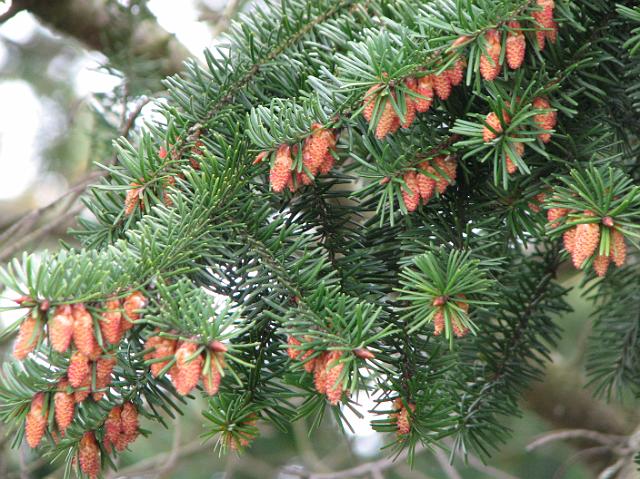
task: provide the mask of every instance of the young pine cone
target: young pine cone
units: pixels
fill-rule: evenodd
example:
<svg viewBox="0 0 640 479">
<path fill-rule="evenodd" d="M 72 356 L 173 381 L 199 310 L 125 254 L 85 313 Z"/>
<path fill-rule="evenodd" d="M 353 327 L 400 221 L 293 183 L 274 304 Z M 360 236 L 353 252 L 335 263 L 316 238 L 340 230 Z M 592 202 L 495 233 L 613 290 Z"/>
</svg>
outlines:
<svg viewBox="0 0 640 479">
<path fill-rule="evenodd" d="M 19 328 L 19 332 L 14 345 L 13 354 L 16 359 L 21 360 L 25 359 L 30 352 L 34 351 L 42 335 L 42 326 L 40 322 L 36 317 L 29 315 L 22 322 Z"/>
<path fill-rule="evenodd" d="M 74 326 L 74 320 L 72 314 L 71 306 L 66 305 L 56 308 L 54 315 L 47 323 L 49 337 L 49 341 L 53 350 L 62 353 L 66 352 L 70 345 L 73 334 Z"/>
</svg>

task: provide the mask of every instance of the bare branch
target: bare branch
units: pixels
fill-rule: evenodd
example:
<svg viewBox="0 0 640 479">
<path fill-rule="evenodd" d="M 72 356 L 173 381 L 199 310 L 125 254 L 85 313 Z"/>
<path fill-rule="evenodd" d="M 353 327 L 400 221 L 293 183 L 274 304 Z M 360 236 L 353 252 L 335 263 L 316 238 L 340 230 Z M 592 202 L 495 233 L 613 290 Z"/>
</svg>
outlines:
<svg viewBox="0 0 640 479">
<path fill-rule="evenodd" d="M 30 11 L 44 23 L 60 32 L 74 37 L 92 49 L 98 50 L 109 56 L 125 51 L 130 52 L 130 62 L 156 62 L 159 76 L 169 76 L 181 71 L 183 62 L 190 56 L 188 50 L 171 34 L 165 30 L 152 18 L 146 18 L 142 21 L 130 22 L 127 15 L 114 3 L 104 0 L 59 0 L 54 2 L 46 0 L 14 0 L 12 6 Z"/>
<path fill-rule="evenodd" d="M 621 444 L 628 437 L 618 435 L 606 434 L 595 431 L 583 429 L 569 429 L 549 432 L 542 435 L 526 446 L 526 450 L 531 451 L 544 445 L 554 441 L 570 439 L 587 439 L 602 445 L 608 446 L 612 449 Z"/>
</svg>

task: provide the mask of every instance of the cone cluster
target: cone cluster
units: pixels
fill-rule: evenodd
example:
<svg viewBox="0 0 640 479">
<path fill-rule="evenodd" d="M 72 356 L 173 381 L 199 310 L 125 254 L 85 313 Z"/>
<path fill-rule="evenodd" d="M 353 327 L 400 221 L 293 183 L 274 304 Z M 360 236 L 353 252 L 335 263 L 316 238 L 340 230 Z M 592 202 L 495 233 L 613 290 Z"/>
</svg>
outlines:
<svg viewBox="0 0 640 479">
<path fill-rule="evenodd" d="M 390 88 L 386 91 L 383 84 L 373 85 L 366 93 L 363 100 L 363 115 L 367 122 L 372 122 L 377 107 L 379 113 L 375 131 L 376 138 L 383 139 L 387 134 L 396 132 L 401 128 L 409 128 L 415 120 L 417 113 L 423 113 L 429 110 L 436 95 L 442 101 L 449 99 L 453 87 L 459 85 L 463 79 L 466 60 L 461 56 L 451 67 L 438 74 L 430 74 L 419 77 L 410 77 L 404 80 L 404 88 Z M 401 94 L 407 109 L 402 120 L 394 108 L 392 98 L 396 102 Z"/>
<path fill-rule="evenodd" d="M 616 227 L 613 219 L 607 216 L 598 221 L 596 216 L 592 211 L 586 210 L 576 219 L 583 220 L 597 220 L 587 223 L 581 223 L 563 232 L 563 244 L 566 251 L 570 253 L 573 265 L 578 269 L 584 269 L 591 258 L 593 261 L 593 267 L 596 274 L 600 277 L 605 276 L 611 261 L 618 267 L 625 265 L 627 250 L 624 234 Z M 547 217 L 550 227 L 559 227 L 563 218 L 570 214 L 575 216 L 577 212 L 561 208 L 549 208 L 547 212 Z M 608 253 L 600 255 L 602 234 L 606 228 L 608 231 L 610 240 Z"/>
<path fill-rule="evenodd" d="M 415 410 L 415 405 L 410 403 L 408 404 L 409 408 L 405 407 L 404 403 L 401 398 L 396 398 L 394 401 L 394 406 L 397 411 L 390 415 L 391 419 L 396 423 L 397 427 L 397 435 L 405 435 L 409 434 L 411 427 L 411 415 Z"/>
<path fill-rule="evenodd" d="M 116 406 L 110 411 L 104 424 L 104 434 L 103 445 L 108 452 L 113 448 L 120 452 L 125 450 L 127 446 L 135 440 L 139 433 L 139 426 L 138 411 L 134 404 L 130 402 L 126 402 L 121 406 Z"/>
<path fill-rule="evenodd" d="M 33 310 L 21 324 L 14 348 L 14 354 L 17 359 L 24 360 L 45 337 L 53 351 L 60 354 L 69 354 L 69 359 L 66 376 L 61 379 L 52 395 L 51 405 L 54 415 L 54 422 L 58 432 L 63 436 L 73 421 L 76 405 L 84 401 L 91 395 L 94 401 L 100 401 L 105 395 L 111 383 L 113 370 L 116 364 L 116 356 L 107 350 L 119 344 L 125 332 L 133 327 L 133 321 L 140 319 L 140 310 L 146 306 L 147 301 L 143 294 L 136 291 L 128 295 L 123 301 L 113 298 L 100 305 L 93 306 L 92 310 L 103 310 L 99 317 L 92 315 L 85 304 L 62 305 L 51 309 L 41 306 Z M 34 396 L 30 411 L 25 422 L 25 436 L 29 445 L 33 448 L 39 444 L 46 429 L 46 416 L 42 412 L 44 393 L 38 393 Z M 101 348 L 95 335 L 99 328 L 103 343 Z"/>
<path fill-rule="evenodd" d="M 81 471 L 91 479 L 95 479 L 99 476 L 101 468 L 101 455 L 99 447 L 93 432 L 86 432 L 80 441 L 78 449 L 78 460 Z"/>
<path fill-rule="evenodd" d="M 403 180 L 405 184 L 402 189 L 402 197 L 408 212 L 412 212 L 416 210 L 420 204 L 426 205 L 435 194 L 435 193 L 442 194 L 446 191 L 447 187 L 455 182 L 457 175 L 457 161 L 455 157 L 449 156 L 438 156 L 430 160 L 425 161 L 419 164 L 419 171 L 412 171 L 406 172 L 403 176 Z"/>
<path fill-rule="evenodd" d="M 325 128 L 317 122 L 311 125 L 311 131 L 302 144 L 292 146 L 285 144 L 279 146 L 275 153 L 266 151 L 260 152 L 254 160 L 254 164 L 258 164 L 271 156 L 271 167 L 269 175 L 270 186 L 273 191 L 279 193 L 287 189 L 292 192 L 304 185 L 311 185 L 319 174 L 326 174 L 332 169 L 335 162 L 335 153 L 337 137 L 332 129 Z M 302 147 L 302 162 L 304 167 L 302 171 L 294 171 L 294 159 Z"/>
<path fill-rule="evenodd" d="M 469 308 L 469 304 L 464 301 L 465 297 L 464 295 L 458 295 L 457 300 L 453 299 L 456 306 L 462 311 L 458 311 L 451 308 L 448 309 L 448 314 L 451 324 L 451 328 L 455 336 L 459 338 L 466 336 L 469 332 L 460 319 L 460 315 L 468 315 Z M 452 299 L 445 296 L 439 296 L 434 299 L 433 306 L 437 309 L 433 318 L 434 328 L 434 335 L 439 336 L 446 328 L 445 309 L 448 302 L 452 301 Z"/>
<path fill-rule="evenodd" d="M 214 341 L 208 345 L 202 346 L 195 340 L 180 341 L 159 335 L 155 335 L 148 338 L 145 344 L 146 353 L 144 359 L 151 362 L 151 374 L 156 378 L 169 367 L 168 374 L 177 392 L 182 395 L 188 395 L 202 379 L 203 390 L 210 396 L 217 394 L 224 373 L 225 361 L 224 355 L 227 351 L 227 347 L 219 341 Z"/>
</svg>

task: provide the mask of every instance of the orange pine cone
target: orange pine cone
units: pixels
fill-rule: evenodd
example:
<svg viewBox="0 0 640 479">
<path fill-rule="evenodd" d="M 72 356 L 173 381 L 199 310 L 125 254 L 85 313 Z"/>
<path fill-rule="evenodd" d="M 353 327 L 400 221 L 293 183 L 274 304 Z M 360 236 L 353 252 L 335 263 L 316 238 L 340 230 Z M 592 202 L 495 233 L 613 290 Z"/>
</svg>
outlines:
<svg viewBox="0 0 640 479">
<path fill-rule="evenodd" d="M 499 74 L 501 67 L 499 63 L 501 52 L 500 36 L 496 30 L 490 30 L 485 35 L 485 43 L 484 47 L 486 51 L 482 52 L 480 60 L 480 72 L 483 78 L 488 81 L 492 81 L 496 79 Z"/>
<path fill-rule="evenodd" d="M 128 331 L 133 327 L 133 323 L 141 318 L 141 310 L 147 306 L 148 301 L 141 291 L 135 291 L 126 297 L 123 303 L 124 315 L 122 323 L 122 327 L 123 331 Z"/>
<path fill-rule="evenodd" d="M 495 139 L 499 135 L 503 132 L 502 124 L 497 114 L 491 111 L 487 116 L 485 120 L 486 125 L 484 125 L 483 130 L 483 142 L 487 143 Z"/>
<path fill-rule="evenodd" d="M 627 250 L 624 235 L 619 231 L 614 228 L 611 232 L 611 237 L 610 256 L 614 263 L 617 267 L 621 267 L 625 264 L 626 258 L 626 252 Z"/>
<path fill-rule="evenodd" d="M 600 238 L 600 226 L 595 223 L 584 223 L 576 226 L 575 247 L 572 255 L 573 263 L 576 268 L 580 269 L 585 260 L 586 260 L 594 254 L 598 246 Z"/>
<path fill-rule="evenodd" d="M 414 171 L 410 171 L 404 174 L 403 179 L 406 184 L 407 185 L 402 187 L 402 197 L 408 212 L 412 212 L 416 210 L 418 206 L 420 199 L 420 193 L 419 186 L 416 174 Z"/>
<path fill-rule="evenodd" d="M 314 364 L 314 384 L 317 392 L 324 395 L 327 391 L 327 362 L 329 357 L 328 353 L 325 352 L 315 359 Z"/>
<path fill-rule="evenodd" d="M 569 252 L 569 253 L 573 253 L 575 246 L 575 240 L 577 229 L 574 227 L 567 230 L 563 233 L 563 243 L 565 250 Z"/>
<path fill-rule="evenodd" d="M 376 128 L 375 135 L 377 139 L 382 139 L 389 133 L 396 129 L 396 121 L 399 129 L 399 119 L 389 98 L 385 98 L 382 103 L 382 111 Z"/>
<path fill-rule="evenodd" d="M 72 309 L 73 319 L 73 341 L 77 349 L 88 357 L 94 356 L 99 348 L 94 335 L 93 322 L 92 315 L 88 312 L 83 304 L 75 304 Z"/>
<path fill-rule="evenodd" d="M 520 142 L 512 142 L 512 147 L 518 157 L 523 158 L 525 148 L 524 143 Z M 517 166 L 507 152 L 506 163 L 507 171 L 509 174 L 513 174 L 517 172 Z"/>
<path fill-rule="evenodd" d="M 284 144 L 277 149 L 275 160 L 270 172 L 270 183 L 273 190 L 278 193 L 283 191 L 288 182 L 291 177 L 291 171 L 293 163 L 291 155 L 291 150 L 289 146 Z"/>
<path fill-rule="evenodd" d="M 552 131 L 555 127 L 557 122 L 557 112 L 553 111 L 551 112 L 547 112 L 534 115 L 534 120 L 540 129 Z M 551 105 L 547 99 L 539 97 L 534 99 L 532 103 L 533 107 L 537 109 L 550 109 Z M 541 133 L 538 136 L 543 143 L 548 143 L 551 138 L 551 133 Z"/>
<path fill-rule="evenodd" d="M 327 174 L 333 167 L 335 163 L 335 159 L 331 151 L 331 150 L 326 153 L 326 154 L 322 164 L 320 166 L 320 171 L 319 169 L 320 174 Z"/>
<path fill-rule="evenodd" d="M 569 210 L 564 208 L 551 208 L 547 210 L 547 219 L 551 228 L 559 227 L 561 223 L 558 219 L 565 217 L 569 212 Z"/>
<path fill-rule="evenodd" d="M 435 166 L 446 174 L 446 176 L 440 174 L 436 172 L 440 178 L 436 184 L 437 190 L 439 194 L 443 194 L 448 186 L 454 183 L 457 176 L 457 162 L 454 158 L 448 157 L 440 156 L 433 159 Z"/>
<path fill-rule="evenodd" d="M 409 433 L 411 428 L 410 419 L 410 415 L 409 410 L 413 411 L 415 410 L 415 405 L 409 403 L 409 409 L 405 407 L 400 398 L 398 398 L 395 403 L 396 407 L 400 410 L 396 413 L 397 423 L 397 435 L 405 435 Z"/>
<path fill-rule="evenodd" d="M 466 61 L 464 57 L 460 57 L 451 68 L 450 68 L 445 72 L 448 74 L 450 82 L 452 86 L 457 86 L 462 83 L 464 76 L 464 70 L 466 66 Z"/>
<path fill-rule="evenodd" d="M 315 364 L 319 357 L 306 361 L 308 357 L 312 355 L 316 351 L 312 350 L 307 350 L 300 358 L 300 360 L 304 362 L 303 369 L 308 373 L 312 373 L 315 369 Z"/>
<path fill-rule="evenodd" d="M 418 184 L 418 189 L 420 193 L 420 196 L 425 204 L 432 198 L 435 192 L 436 184 L 436 180 L 430 176 L 420 173 L 419 172 L 416 176 Z M 433 174 L 437 174 L 431 165 L 427 162 L 423 162 L 418 166 L 423 170 Z"/>
<path fill-rule="evenodd" d="M 88 375 L 74 392 L 74 401 L 77 403 L 82 403 L 91 393 L 92 380 L 91 375 Z"/>
<path fill-rule="evenodd" d="M 115 406 L 110 411 L 104 424 L 105 441 L 115 444 L 117 443 L 122 432 L 121 419 L 121 413 L 122 409 L 121 406 Z"/>
<path fill-rule="evenodd" d="M 142 205 L 142 200 L 140 196 L 143 190 L 138 182 L 133 182 L 130 184 L 131 188 L 126 192 L 125 201 L 125 215 L 130 216 L 134 212 L 138 205 Z"/>
<path fill-rule="evenodd" d="M 406 129 L 410 127 L 415 120 L 416 116 L 416 108 L 415 104 L 413 100 L 409 95 L 405 95 L 406 110 L 405 115 L 405 121 L 401 125 L 402 128 Z"/>
<path fill-rule="evenodd" d="M 29 314 L 22 322 L 19 328 L 19 332 L 14 345 L 13 354 L 16 359 L 21 360 L 25 359 L 30 352 L 34 351 L 39 341 L 42 334 L 42 326 L 39 320 Z"/>
<path fill-rule="evenodd" d="M 607 271 L 608 267 L 610 263 L 610 257 L 603 255 L 598 255 L 594 260 L 593 266 L 594 270 L 599 277 L 604 277 Z"/>
<path fill-rule="evenodd" d="M 444 330 L 445 326 L 445 319 L 444 314 L 441 308 L 439 308 L 437 312 L 435 314 L 433 318 L 434 330 L 434 335 L 437 336 L 441 334 Z"/>
<path fill-rule="evenodd" d="M 206 393 L 210 396 L 217 394 L 221 382 L 222 376 L 219 368 L 224 367 L 223 353 L 211 353 L 210 370 L 202 374 L 203 386 Z"/>
<path fill-rule="evenodd" d="M 177 376 L 173 382 L 177 392 L 182 395 L 186 395 L 190 393 L 193 388 L 197 385 L 201 374 L 203 363 L 202 355 L 199 355 L 192 359 L 188 359 L 198 350 L 198 345 L 190 341 L 184 341 L 177 349 L 175 355 L 176 360 Z"/>
<path fill-rule="evenodd" d="M 49 341 L 53 349 L 58 352 L 62 353 L 67 351 L 70 345 L 73 333 L 73 324 L 74 322 L 70 306 L 67 305 L 56 308 L 54 315 L 51 320 L 49 320 L 47 324 L 49 336 Z"/>
<path fill-rule="evenodd" d="M 102 336 L 105 341 L 111 344 L 118 344 L 121 340 L 123 335 L 122 320 L 122 314 L 120 308 L 120 301 L 115 298 L 110 300 L 106 301 L 105 306 L 106 311 L 102 313 L 99 322 L 99 324 Z"/>
<path fill-rule="evenodd" d="M 156 348 L 154 355 L 154 359 L 168 358 L 163 361 L 156 362 L 151 365 L 151 372 L 154 377 L 157 377 L 161 372 L 164 367 L 168 364 L 172 357 L 175 353 L 177 341 L 167 338 L 162 338 Z"/>
<path fill-rule="evenodd" d="M 134 404 L 130 402 L 127 402 L 123 404 L 121 412 L 121 425 L 123 433 L 128 436 L 138 435 L 139 426 L 138 411 Z"/>
<path fill-rule="evenodd" d="M 537 0 L 537 6 L 542 8 L 541 9 L 532 13 L 536 26 L 536 37 L 539 49 L 542 50 L 545 48 L 545 39 L 549 39 L 553 43 L 555 43 L 557 36 L 557 25 L 553 17 L 554 6 L 554 0 Z"/>
<path fill-rule="evenodd" d="M 443 101 L 448 99 L 451 93 L 452 89 L 451 81 L 449 75 L 446 71 L 434 76 L 434 87 L 436 95 Z"/>
<path fill-rule="evenodd" d="M 40 392 L 33 397 L 29 411 L 26 416 L 25 427 L 25 438 L 29 447 L 34 448 L 39 445 L 46 430 L 48 416 L 48 412 L 44 413 L 44 394 Z"/>
<path fill-rule="evenodd" d="M 293 360 L 296 360 L 301 353 L 302 351 L 299 349 L 294 347 L 291 347 L 287 348 L 287 353 L 289 357 Z M 289 336 L 287 340 L 287 343 L 291 346 L 300 346 L 302 343 L 297 339 L 293 336 Z"/>
<path fill-rule="evenodd" d="M 381 88 L 382 84 L 376 84 L 369 89 L 365 95 L 363 102 L 365 106 L 363 110 L 363 115 L 368 122 L 370 122 L 373 116 L 374 111 L 377 98 L 379 94 L 378 90 Z"/>
<path fill-rule="evenodd" d="M 55 421 L 58 428 L 63 435 L 67 428 L 71 423 L 73 419 L 75 407 L 75 402 L 73 394 L 67 391 L 68 385 L 68 381 L 60 381 L 58 385 L 58 390 L 54 395 L 54 411 Z"/>
<path fill-rule="evenodd" d="M 89 360 L 86 355 L 79 351 L 77 351 L 71 356 L 67 373 L 69 383 L 72 387 L 77 388 L 81 386 L 89 376 L 90 372 Z"/>
<path fill-rule="evenodd" d="M 342 384 L 338 382 L 341 374 L 344 368 L 344 363 L 340 363 L 339 361 L 342 356 L 342 352 L 338 351 L 333 351 L 329 353 L 327 360 L 327 370 L 325 378 L 325 388 L 327 397 L 331 405 L 337 405 L 340 400 L 341 400 L 343 392 Z"/>
<path fill-rule="evenodd" d="M 512 21 L 507 24 L 511 30 L 507 35 L 506 46 L 506 57 L 509 67 L 514 70 L 520 68 L 524 60 L 526 49 L 526 40 L 521 28 L 519 21 Z"/>
<path fill-rule="evenodd" d="M 303 162 L 305 167 L 310 171 L 313 176 L 317 175 L 328 151 L 330 147 L 335 144 L 335 139 L 333 134 L 330 130 L 324 129 L 319 123 L 315 123 L 311 126 L 312 134 L 306 138 L 303 148 Z"/>
<path fill-rule="evenodd" d="M 100 451 L 93 432 L 86 432 L 80 441 L 78 452 L 79 463 L 81 471 L 92 479 L 97 478 L 100 473 L 101 466 Z"/>
<path fill-rule="evenodd" d="M 422 113 L 428 111 L 433 101 L 434 93 L 434 88 L 433 84 L 434 80 L 432 75 L 428 75 L 420 78 L 417 80 L 417 84 L 416 93 L 420 95 L 420 98 L 416 97 L 414 101 L 416 105 L 416 111 Z"/>
</svg>

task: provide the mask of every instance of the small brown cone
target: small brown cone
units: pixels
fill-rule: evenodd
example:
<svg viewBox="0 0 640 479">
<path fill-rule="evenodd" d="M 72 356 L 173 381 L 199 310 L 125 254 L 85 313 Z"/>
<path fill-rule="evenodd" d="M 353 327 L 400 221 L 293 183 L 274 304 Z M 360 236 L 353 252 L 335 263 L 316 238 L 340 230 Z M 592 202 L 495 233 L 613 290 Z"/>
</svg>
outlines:
<svg viewBox="0 0 640 479">
<path fill-rule="evenodd" d="M 610 256 L 614 263 L 617 267 L 621 267 L 625 264 L 626 258 L 627 247 L 626 247 L 624 235 L 620 231 L 613 229 L 615 230 L 611 230 L 611 237 Z"/>
<path fill-rule="evenodd" d="M 327 362 L 329 357 L 328 353 L 324 353 L 314 360 L 314 384 L 317 392 L 321 394 L 326 394 L 327 390 Z"/>
<path fill-rule="evenodd" d="M 487 143 L 495 139 L 499 135 L 503 132 L 502 124 L 497 114 L 491 111 L 487 116 L 485 120 L 486 125 L 484 125 L 483 130 L 483 142 Z"/>
<path fill-rule="evenodd" d="M 93 320 L 91 315 L 82 304 L 77 304 L 72 307 L 73 317 L 73 341 L 77 349 L 88 357 L 92 357 L 98 347 L 94 334 Z"/>
<path fill-rule="evenodd" d="M 122 406 L 115 406 L 110 411 L 104 424 L 104 430 L 105 440 L 116 445 L 122 432 L 121 419 Z"/>
<path fill-rule="evenodd" d="M 211 355 L 209 370 L 202 374 L 203 387 L 205 391 L 209 396 L 213 396 L 218 393 L 222 377 L 220 370 L 224 365 L 222 353 L 210 353 Z"/>
<path fill-rule="evenodd" d="M 425 204 L 432 198 L 435 192 L 436 186 L 436 180 L 430 176 L 422 173 L 418 173 L 416 177 L 417 179 L 420 196 Z M 423 162 L 418 166 L 423 170 L 436 175 L 435 171 L 428 162 Z"/>
<path fill-rule="evenodd" d="M 608 267 L 610 263 L 610 257 L 603 255 L 598 255 L 594 260 L 593 266 L 594 270 L 599 277 L 604 277 L 607 271 Z"/>
<path fill-rule="evenodd" d="M 67 391 L 68 385 L 68 381 L 60 381 L 58 385 L 58 390 L 54 395 L 54 407 L 55 421 L 59 430 L 63 435 L 67 428 L 71 423 L 73 419 L 75 407 L 75 402 L 73 394 Z"/>
<path fill-rule="evenodd" d="M 379 94 L 380 84 L 376 84 L 369 89 L 365 95 L 363 103 L 364 103 L 363 115 L 368 122 L 370 122 L 373 116 L 373 113 L 375 108 L 376 100 Z"/>
<path fill-rule="evenodd" d="M 89 361 L 86 355 L 78 351 L 71 356 L 67 373 L 69 383 L 72 387 L 76 388 L 81 386 L 90 373 Z"/>
<path fill-rule="evenodd" d="M 44 414 L 44 393 L 37 393 L 33 398 L 31 404 L 30 409 L 26 416 L 25 425 L 25 439 L 30 448 L 34 448 L 39 445 L 46 430 L 47 424 L 48 414 Z"/>
<path fill-rule="evenodd" d="M 515 162 L 507 152 L 506 161 L 506 166 L 508 174 L 513 174 L 517 172 L 518 168 Z M 515 142 L 511 145 L 515 153 L 519 158 L 523 158 L 525 148 L 524 143 L 520 142 Z"/>
<path fill-rule="evenodd" d="M 138 434 L 139 426 L 139 422 L 138 413 L 137 409 L 134 404 L 130 402 L 123 403 L 121 414 L 121 424 L 122 430 L 124 434 L 130 437 Z"/>
<path fill-rule="evenodd" d="M 341 374 L 344 368 L 344 363 L 340 363 L 339 361 L 342 356 L 342 352 L 338 351 L 333 351 L 329 353 L 327 360 L 327 370 L 325 380 L 325 388 L 327 397 L 331 405 L 337 405 L 342 398 L 343 392 L 342 384 L 338 382 Z"/>
<path fill-rule="evenodd" d="M 584 223 L 576 226 L 575 246 L 572 257 L 574 266 L 579 269 L 580 269 L 585 260 L 586 260 L 594 254 L 598 246 L 600 238 L 600 226 L 595 223 Z"/>
<path fill-rule="evenodd" d="M 296 360 L 301 353 L 303 351 L 293 346 L 300 346 L 302 343 L 297 339 L 293 336 L 289 336 L 287 340 L 287 342 L 290 346 L 287 350 L 287 354 L 292 360 Z"/>
<path fill-rule="evenodd" d="M 335 163 L 335 159 L 331 151 L 331 150 L 326 153 L 323 162 L 320 166 L 319 174 L 327 174 L 333 167 Z"/>
<path fill-rule="evenodd" d="M 466 61 L 464 57 L 460 57 L 450 69 L 448 69 L 446 73 L 448 74 L 450 82 L 452 86 L 457 86 L 462 83 L 464 76 L 464 70 L 466 66 Z"/>
<path fill-rule="evenodd" d="M 480 65 L 480 72 L 483 78 L 487 81 L 492 81 L 496 79 L 500 72 L 501 66 L 499 63 L 501 52 L 500 36 L 496 30 L 490 30 L 485 35 L 485 41 L 484 48 L 486 51 L 481 52 Z"/>
<path fill-rule="evenodd" d="M 509 67 L 514 70 L 520 68 L 524 60 L 526 49 L 526 40 L 521 28 L 519 21 L 512 21 L 507 24 L 511 30 L 508 34 L 506 42 L 506 57 Z"/>
<path fill-rule="evenodd" d="M 428 76 L 422 77 L 417 80 L 417 87 L 415 91 L 420 95 L 420 98 L 416 97 L 414 100 L 416 107 L 417 112 L 425 112 L 429 110 L 433 100 L 434 95 L 433 76 L 429 74 Z"/>
<path fill-rule="evenodd" d="M 107 342 L 114 345 L 120 343 L 123 335 L 122 320 L 122 313 L 120 309 L 120 303 L 118 299 L 113 299 L 106 301 L 105 306 L 106 311 L 103 312 L 99 320 L 99 325 L 103 339 Z"/>
<path fill-rule="evenodd" d="M 435 314 L 433 318 L 434 330 L 434 335 L 437 336 L 441 334 L 444 331 L 445 327 L 445 319 L 443 311 L 440 307 L 437 312 Z"/>
<path fill-rule="evenodd" d="M 190 341 L 184 341 L 177 349 L 175 354 L 177 379 L 173 381 L 177 392 L 182 395 L 188 395 L 197 384 L 201 375 L 203 360 L 202 355 L 198 355 L 192 359 L 188 359 L 198 350 L 198 345 Z"/>
<path fill-rule="evenodd" d="M 74 322 L 70 305 L 66 305 L 56 308 L 54 315 L 47 323 L 49 337 L 49 341 L 54 351 L 62 353 L 66 352 L 70 345 L 73 334 L 73 326 Z"/>
<path fill-rule="evenodd" d="M 39 320 L 29 314 L 22 322 L 19 328 L 19 332 L 14 345 L 13 354 L 16 359 L 21 360 L 25 359 L 36 347 L 42 334 L 42 326 Z"/>
<path fill-rule="evenodd" d="M 382 109 L 382 112 L 379 118 L 375 133 L 376 138 L 382 139 L 396 128 L 396 121 L 399 128 L 399 119 L 388 96 L 383 101 L 381 105 Z"/>
<path fill-rule="evenodd" d="M 433 162 L 437 168 L 435 173 L 441 178 L 436 182 L 436 187 L 439 194 L 443 194 L 448 186 L 456 181 L 457 173 L 457 163 L 456 158 L 441 156 L 434 158 Z M 445 175 L 437 173 L 437 169 L 443 172 Z"/>
<path fill-rule="evenodd" d="M 452 89 L 451 80 L 449 75 L 446 71 L 434 76 L 434 89 L 437 96 L 443 101 L 448 99 L 451 93 Z"/>
<path fill-rule="evenodd" d="M 333 134 L 330 130 L 324 129 L 319 123 L 315 123 L 311 126 L 312 134 L 306 138 L 303 148 L 303 161 L 304 165 L 310 172 L 313 176 L 317 175 L 328 151 L 330 147 L 335 144 L 335 139 Z"/>
<path fill-rule="evenodd" d="M 78 452 L 79 463 L 81 471 L 91 479 L 97 478 L 100 473 L 101 466 L 100 451 L 93 432 L 86 432 L 80 441 Z"/>
<path fill-rule="evenodd" d="M 569 210 L 564 208 L 551 208 L 547 210 L 547 219 L 551 228 L 554 228 L 560 226 L 561 222 L 558 220 L 566 216 L 569 212 Z"/>
<path fill-rule="evenodd" d="M 401 125 L 402 128 L 405 129 L 409 128 L 415 120 L 416 116 L 416 112 L 417 112 L 415 104 L 411 97 L 409 95 L 405 95 L 406 110 L 405 115 L 405 121 Z"/>
<path fill-rule="evenodd" d="M 419 186 L 416 174 L 414 171 L 410 171 L 404 174 L 403 179 L 406 184 L 407 185 L 402 187 L 402 197 L 408 212 L 412 212 L 416 210 L 419 204 L 420 198 L 420 193 Z"/>
<path fill-rule="evenodd" d="M 123 302 L 124 316 L 122 320 L 122 327 L 123 331 L 128 331 L 133 327 L 133 323 L 141 318 L 141 310 L 147 306 L 148 301 L 141 291 L 135 291 L 126 297 Z"/>
<path fill-rule="evenodd" d="M 177 341 L 169 338 L 161 338 L 155 350 L 153 357 L 155 359 L 165 359 L 162 361 L 156 362 L 151 365 L 151 372 L 154 377 L 157 377 L 169 362 L 171 358 L 175 353 Z"/>
<path fill-rule="evenodd" d="M 130 185 L 131 187 L 126 193 L 124 205 L 125 209 L 125 216 L 130 216 L 134 212 L 138 205 L 142 205 L 142 201 L 140 196 L 143 191 L 143 189 L 140 184 L 136 182 L 132 182 Z"/>
<path fill-rule="evenodd" d="M 275 160 L 270 171 L 270 180 L 271 188 L 276 192 L 282 192 L 290 179 L 293 162 L 291 155 L 291 150 L 289 146 L 284 144 L 277 149 Z"/>
<path fill-rule="evenodd" d="M 574 227 L 567 230 L 563 234 L 563 244 L 566 251 L 572 254 L 575 248 L 575 241 L 577 229 Z"/>
<path fill-rule="evenodd" d="M 92 379 L 91 375 L 87 375 L 87 377 L 83 381 L 76 389 L 74 392 L 74 401 L 77 403 L 81 403 L 88 398 L 91 393 Z"/>
<path fill-rule="evenodd" d="M 545 130 L 552 130 L 555 128 L 557 121 L 557 111 L 552 111 L 534 115 L 534 120 L 539 128 Z M 551 105 L 547 99 L 540 97 L 533 100 L 532 104 L 535 109 L 550 109 Z M 551 140 L 551 133 L 540 133 L 538 136 L 542 142 L 547 143 Z"/>
</svg>

